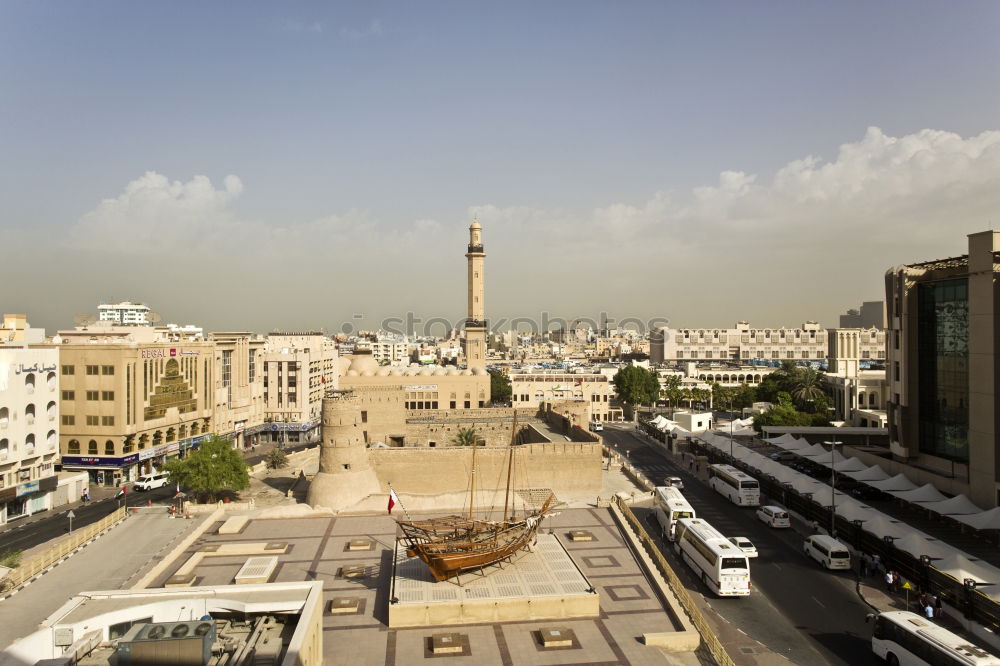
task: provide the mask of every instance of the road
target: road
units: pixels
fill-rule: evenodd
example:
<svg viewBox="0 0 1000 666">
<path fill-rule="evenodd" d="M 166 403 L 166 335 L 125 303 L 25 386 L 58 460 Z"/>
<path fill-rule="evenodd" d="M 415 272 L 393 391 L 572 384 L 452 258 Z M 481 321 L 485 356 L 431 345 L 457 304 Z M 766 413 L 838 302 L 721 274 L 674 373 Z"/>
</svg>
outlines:
<svg viewBox="0 0 1000 666">
<path fill-rule="evenodd" d="M 12 527 L 0 533 L 0 553 L 10 550 L 24 551 L 67 533 L 69 529 L 68 508 L 62 507 L 43 518 Z M 109 498 L 74 507 L 73 529 L 75 530 L 97 522 L 118 508 L 121 501 Z M 172 485 L 146 492 L 134 492 L 130 490 L 127 497 L 127 504 L 131 505 L 137 502 L 143 504 L 152 501 L 156 504 L 164 503 L 174 496 L 175 489 Z"/>
<path fill-rule="evenodd" d="M 761 555 L 751 561 L 752 594 L 746 599 L 722 599 L 710 594 L 674 552 L 672 547 L 662 548 L 686 587 L 722 618 L 776 653 L 783 654 L 796 664 L 818 663 L 817 656 L 828 664 L 849 665 L 876 663 L 870 647 L 870 627 L 864 621 L 869 609 L 857 594 L 851 572 L 836 573 L 822 570 L 802 554 L 802 535 L 794 530 L 773 530 L 757 520 L 753 509 L 735 506 L 679 465 L 660 448 L 632 434 L 631 428 L 608 427 L 602 433 L 609 444 L 617 444 L 617 450 L 652 480 L 659 483 L 667 475 L 681 476 L 685 485 L 683 492 L 698 514 L 727 536 L 745 536 L 755 544 Z M 656 524 L 651 511 L 639 509 L 637 513 L 652 529 Z"/>
</svg>

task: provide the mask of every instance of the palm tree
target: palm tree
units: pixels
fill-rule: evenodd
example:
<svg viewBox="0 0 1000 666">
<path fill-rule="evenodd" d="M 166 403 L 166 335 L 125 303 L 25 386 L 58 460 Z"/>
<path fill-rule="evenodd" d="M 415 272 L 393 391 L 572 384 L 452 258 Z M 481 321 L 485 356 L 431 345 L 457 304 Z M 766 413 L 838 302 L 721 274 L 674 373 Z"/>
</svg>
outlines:
<svg viewBox="0 0 1000 666">
<path fill-rule="evenodd" d="M 802 405 L 816 399 L 824 393 L 822 387 L 823 379 L 819 373 L 813 369 L 807 367 L 798 369 L 790 379 L 791 394 L 794 400 Z"/>
<path fill-rule="evenodd" d="M 468 428 L 460 428 L 453 440 L 454 445 L 459 446 L 475 446 L 478 442 L 478 437 L 475 428 L 470 427 Z"/>
</svg>

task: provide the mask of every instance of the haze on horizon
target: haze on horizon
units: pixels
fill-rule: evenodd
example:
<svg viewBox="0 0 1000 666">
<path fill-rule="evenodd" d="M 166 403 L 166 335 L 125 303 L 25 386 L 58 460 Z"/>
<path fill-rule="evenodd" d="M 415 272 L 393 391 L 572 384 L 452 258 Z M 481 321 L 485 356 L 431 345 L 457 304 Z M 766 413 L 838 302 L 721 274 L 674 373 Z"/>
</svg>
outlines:
<svg viewBox="0 0 1000 666">
<path fill-rule="evenodd" d="M 167 321 L 218 330 L 340 330 L 342 322 L 373 328 L 385 316 L 459 319 L 464 315 L 466 227 L 477 215 L 485 230 L 488 317 L 660 317 L 677 326 L 727 326 L 741 318 L 761 326 L 796 325 L 809 318 L 834 326 L 837 313 L 883 296 L 883 272 L 893 265 L 965 253 L 965 234 L 1000 227 L 1000 4 L 978 2 L 700 3 L 360 3 L 84 3 L 19 1 L 0 4 L 0 124 L 5 130 L 0 162 L 4 259 L 0 264 L 0 312 L 26 312 L 31 323 L 54 332 L 102 301 L 135 300 L 147 303 Z"/>
</svg>

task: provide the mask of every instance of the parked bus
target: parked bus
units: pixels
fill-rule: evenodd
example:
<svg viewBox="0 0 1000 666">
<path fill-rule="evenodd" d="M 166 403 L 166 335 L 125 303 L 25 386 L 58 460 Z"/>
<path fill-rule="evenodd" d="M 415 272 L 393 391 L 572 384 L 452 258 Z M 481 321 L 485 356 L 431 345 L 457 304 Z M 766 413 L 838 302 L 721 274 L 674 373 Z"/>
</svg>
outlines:
<svg viewBox="0 0 1000 666">
<path fill-rule="evenodd" d="M 872 646 L 874 654 L 892 666 L 1000 666 L 1000 658 L 921 616 L 908 611 L 890 611 L 868 616 L 874 619 Z"/>
<path fill-rule="evenodd" d="M 718 492 L 735 504 L 743 506 L 758 506 L 760 502 L 760 493 L 759 484 L 757 480 L 732 466 L 723 464 L 717 464 L 709 466 L 709 485 Z"/>
<path fill-rule="evenodd" d="M 698 574 L 707 587 L 719 596 L 749 596 L 751 586 L 748 559 L 741 549 L 727 539 L 707 522 L 697 518 L 682 518 L 677 521 L 675 549 L 686 563 Z"/>
<path fill-rule="evenodd" d="M 677 487 L 662 486 L 655 489 L 655 513 L 663 536 L 671 541 L 675 541 L 676 521 L 682 518 L 696 518 L 696 512 Z"/>
</svg>

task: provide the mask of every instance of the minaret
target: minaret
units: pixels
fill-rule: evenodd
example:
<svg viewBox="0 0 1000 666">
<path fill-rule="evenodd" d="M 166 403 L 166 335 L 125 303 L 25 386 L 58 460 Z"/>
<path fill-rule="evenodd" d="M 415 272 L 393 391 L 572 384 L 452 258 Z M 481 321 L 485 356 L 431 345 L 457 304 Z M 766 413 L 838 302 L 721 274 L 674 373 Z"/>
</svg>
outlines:
<svg viewBox="0 0 1000 666">
<path fill-rule="evenodd" d="M 476 218 L 469 227 L 470 239 L 466 255 L 468 264 L 468 317 L 465 324 L 465 355 L 468 368 L 474 371 L 478 368 L 485 373 L 487 330 L 484 299 L 484 274 L 485 254 L 482 242 L 482 228 Z"/>
</svg>

